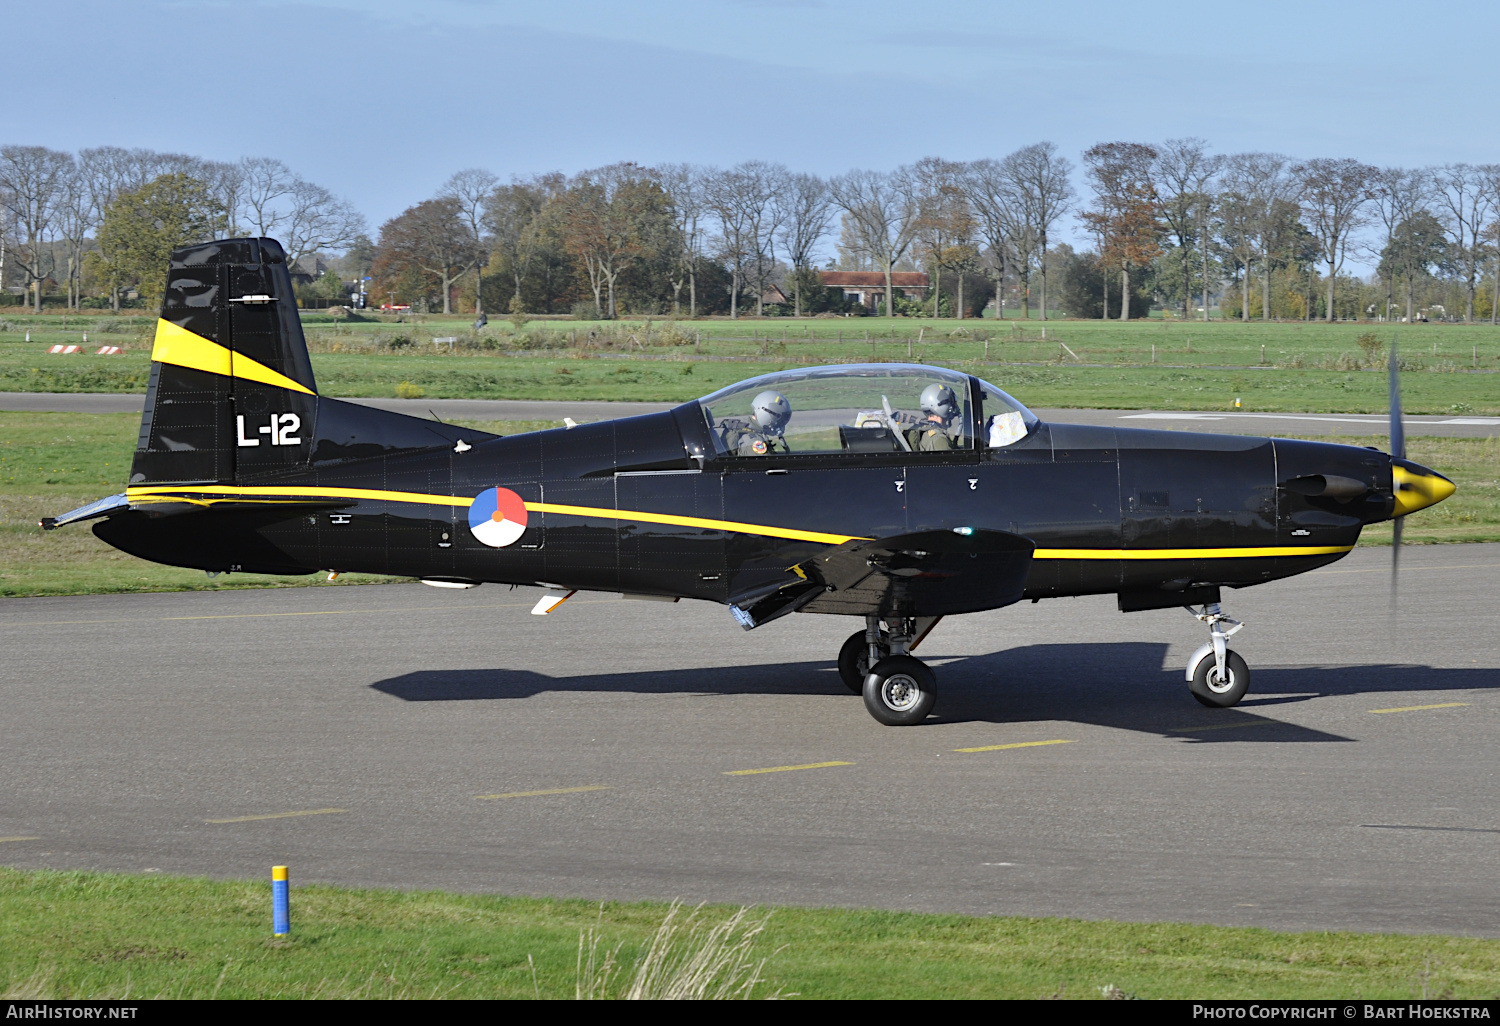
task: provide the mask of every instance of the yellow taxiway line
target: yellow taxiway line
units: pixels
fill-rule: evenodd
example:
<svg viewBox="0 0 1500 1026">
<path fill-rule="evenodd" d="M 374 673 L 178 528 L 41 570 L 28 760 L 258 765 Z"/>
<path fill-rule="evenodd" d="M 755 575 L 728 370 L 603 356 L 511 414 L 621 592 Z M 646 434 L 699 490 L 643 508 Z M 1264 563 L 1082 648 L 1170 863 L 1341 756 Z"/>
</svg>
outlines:
<svg viewBox="0 0 1500 1026">
<path fill-rule="evenodd" d="M 1052 740 L 1033 741 L 964 748 L 952 750 L 961 753 L 972 753 L 1002 750 L 1055 745 L 1070 743 L 1076 743 L 1072 740 L 1056 739 Z"/>
<path fill-rule="evenodd" d="M 844 761 L 830 761 L 817 763 L 794 765 L 787 765 L 774 767 L 728 771 L 724 771 L 723 775 L 752 775 L 845 766 L 853 765 L 856 763 Z"/>
<path fill-rule="evenodd" d="M 1444 703 L 1368 710 L 1369 713 L 1378 714 L 1397 713 L 1438 709 L 1462 707 L 1467 707 L 1471 703 L 1457 702 Z"/>
<path fill-rule="evenodd" d="M 9 842 L 19 842 L 39 840 L 40 836 L 9 836 L 7 837 L 0 837 L 0 843 Z"/>
<path fill-rule="evenodd" d="M 475 795 L 476 800 L 492 800 L 588 792 L 612 789 L 611 785 L 590 785 L 584 786 L 482 795 Z"/>
<path fill-rule="evenodd" d="M 204 820 L 207 824 L 224 824 L 298 817 L 329 814 L 348 813 L 349 809 L 337 808 L 325 808 L 323 809 L 294 811 L 270 814 L 252 815 L 236 817 Z"/>
</svg>

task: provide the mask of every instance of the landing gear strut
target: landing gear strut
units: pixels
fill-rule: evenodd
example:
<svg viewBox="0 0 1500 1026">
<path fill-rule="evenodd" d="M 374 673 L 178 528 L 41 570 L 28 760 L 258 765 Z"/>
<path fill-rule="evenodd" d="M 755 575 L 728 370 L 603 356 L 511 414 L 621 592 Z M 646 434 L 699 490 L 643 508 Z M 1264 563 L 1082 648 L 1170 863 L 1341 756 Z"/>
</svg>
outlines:
<svg viewBox="0 0 1500 1026">
<path fill-rule="evenodd" d="M 862 694 L 865 679 L 872 665 L 891 654 L 889 633 L 879 629 L 879 638 L 873 656 L 866 631 L 862 630 L 851 635 L 842 646 L 838 658 L 838 669 L 842 682 L 853 694 Z"/>
<path fill-rule="evenodd" d="M 887 621 L 883 628 L 879 615 L 866 616 L 866 630 L 850 637 L 841 650 L 839 664 L 841 678 L 851 690 L 862 694 L 867 709 L 876 720 L 886 725 L 909 725 L 922 722 L 930 713 L 935 703 L 935 676 L 925 664 L 909 654 L 941 618 L 900 618 Z"/>
<path fill-rule="evenodd" d="M 1245 624 L 1226 616 L 1218 603 L 1205 604 L 1200 612 L 1191 606 L 1184 607 L 1196 618 L 1209 626 L 1210 640 L 1195 651 L 1188 661 L 1186 676 L 1192 696 L 1204 706 L 1223 708 L 1231 707 L 1243 699 L 1249 688 L 1249 667 L 1241 656 L 1227 647 L 1227 639 L 1243 628 Z"/>
</svg>

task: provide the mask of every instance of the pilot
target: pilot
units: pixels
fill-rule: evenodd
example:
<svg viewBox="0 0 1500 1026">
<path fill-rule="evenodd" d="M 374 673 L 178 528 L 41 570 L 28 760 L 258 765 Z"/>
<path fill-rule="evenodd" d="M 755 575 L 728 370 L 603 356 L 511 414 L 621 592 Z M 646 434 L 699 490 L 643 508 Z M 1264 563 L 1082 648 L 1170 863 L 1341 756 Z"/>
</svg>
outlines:
<svg viewBox="0 0 1500 1026">
<path fill-rule="evenodd" d="M 905 436 L 913 451 L 949 451 L 961 447 L 962 443 L 958 398 L 954 390 L 946 384 L 935 383 L 926 387 L 920 395 L 920 405 L 924 419 L 917 426 L 906 430 Z"/>
<path fill-rule="evenodd" d="M 761 456 L 776 452 L 791 452 L 783 432 L 792 414 L 791 405 L 782 394 L 771 389 L 757 394 L 751 403 L 751 416 L 746 418 L 728 418 L 721 422 L 720 427 L 727 452 L 742 456 Z"/>
</svg>

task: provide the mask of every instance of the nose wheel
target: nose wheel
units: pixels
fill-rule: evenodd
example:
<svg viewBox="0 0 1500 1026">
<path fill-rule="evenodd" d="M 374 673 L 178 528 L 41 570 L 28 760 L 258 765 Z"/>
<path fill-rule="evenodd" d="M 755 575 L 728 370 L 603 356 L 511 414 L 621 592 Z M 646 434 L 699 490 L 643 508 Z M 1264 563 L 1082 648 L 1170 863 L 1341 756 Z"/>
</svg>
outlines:
<svg viewBox="0 0 1500 1026">
<path fill-rule="evenodd" d="M 1201 613 L 1190 606 L 1186 607 L 1193 616 L 1209 626 L 1210 640 L 1198 648 L 1189 659 L 1186 674 L 1190 692 L 1199 703 L 1207 707 L 1226 708 L 1234 706 L 1244 698 L 1249 686 L 1249 670 L 1246 661 L 1237 653 L 1227 647 L 1228 638 L 1246 626 L 1223 613 L 1218 603 L 1204 605 Z"/>
</svg>

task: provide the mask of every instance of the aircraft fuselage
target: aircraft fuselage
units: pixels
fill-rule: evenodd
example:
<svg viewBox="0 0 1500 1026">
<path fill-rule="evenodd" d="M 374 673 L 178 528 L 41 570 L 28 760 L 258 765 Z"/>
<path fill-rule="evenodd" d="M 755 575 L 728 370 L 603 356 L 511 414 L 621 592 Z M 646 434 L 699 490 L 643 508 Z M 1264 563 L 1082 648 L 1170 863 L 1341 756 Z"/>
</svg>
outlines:
<svg viewBox="0 0 1500 1026">
<path fill-rule="evenodd" d="M 328 570 L 696 598 L 722 602 L 775 581 L 820 550 L 848 540 L 967 528 L 1021 535 L 1035 544 L 1024 593 L 1027 598 L 1118 592 L 1148 606 L 1182 604 L 1208 587 L 1253 585 L 1326 565 L 1351 550 L 1363 525 L 1391 516 L 1391 458 L 1375 450 L 1309 441 L 1044 423 L 1004 450 L 714 457 L 698 405 L 691 403 L 666 413 L 335 463 L 258 485 L 142 485 L 128 489 L 132 510 L 95 525 L 103 540 L 147 559 L 215 571 L 298 573 Z M 525 529 L 513 543 L 495 548 L 476 539 L 467 517 L 473 497 L 496 487 L 516 493 L 527 505 Z M 1302 495 L 1281 485 L 1311 474 L 1362 481 L 1369 492 L 1353 501 Z M 814 600 L 806 611 L 848 612 L 831 596 Z"/>
</svg>

